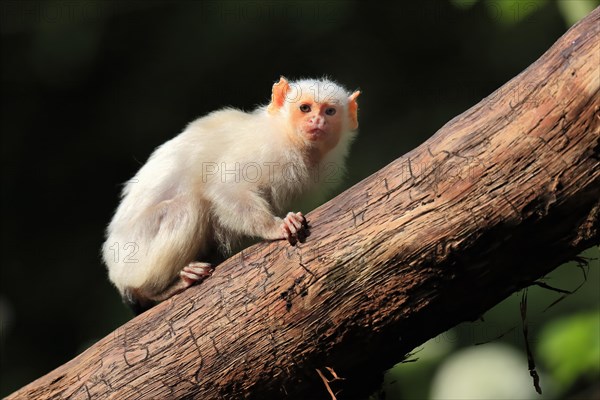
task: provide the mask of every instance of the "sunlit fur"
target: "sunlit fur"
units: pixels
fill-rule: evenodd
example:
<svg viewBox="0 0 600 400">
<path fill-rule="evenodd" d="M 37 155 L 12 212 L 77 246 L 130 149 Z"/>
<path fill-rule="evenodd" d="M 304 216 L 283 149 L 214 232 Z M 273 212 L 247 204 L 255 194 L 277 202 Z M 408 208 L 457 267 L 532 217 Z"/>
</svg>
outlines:
<svg viewBox="0 0 600 400">
<path fill-rule="evenodd" d="M 182 133 L 157 148 L 143 167 L 124 187 L 121 202 L 107 230 L 107 239 L 103 246 L 103 258 L 108 268 L 110 279 L 123 295 L 127 289 L 137 289 L 150 293 L 160 292 L 177 279 L 181 269 L 191 261 L 200 260 L 215 249 L 226 256 L 243 237 L 281 239 L 282 218 L 291 202 L 300 195 L 338 183 L 349 146 L 355 134 L 348 110 L 349 92 L 329 80 L 303 80 L 289 83 L 289 90 L 284 91 L 286 98 L 278 104 L 260 107 L 249 114 L 235 109 L 223 109 L 193 121 Z M 306 135 L 306 115 L 298 111 L 298 102 L 309 102 L 320 112 L 324 105 L 337 107 L 336 115 L 323 124 L 326 133 L 315 141 Z M 332 179 L 332 168 L 337 175 Z"/>
</svg>

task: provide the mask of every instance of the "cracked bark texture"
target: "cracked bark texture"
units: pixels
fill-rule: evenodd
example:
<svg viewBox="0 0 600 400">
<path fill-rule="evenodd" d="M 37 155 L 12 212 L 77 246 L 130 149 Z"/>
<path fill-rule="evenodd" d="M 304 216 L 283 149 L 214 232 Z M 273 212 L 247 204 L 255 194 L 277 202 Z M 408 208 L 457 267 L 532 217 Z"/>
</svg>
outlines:
<svg viewBox="0 0 600 400">
<path fill-rule="evenodd" d="M 534 64 L 474 107 L 449 122 L 425 143 L 309 214 L 312 234 L 305 243 L 293 248 L 283 242 L 257 244 L 221 264 L 211 278 L 128 322 L 71 361 L 7 397 L 11 399 L 162 399 L 279 398 L 316 399 L 329 397 L 315 369 L 329 367 L 346 380 L 337 382 L 338 398 L 361 398 L 377 388 L 383 372 L 419 344 L 463 321 L 473 320 L 510 294 L 526 286 L 585 249 L 599 243 L 600 187 L 599 91 L 600 83 L 600 8 L 570 30 Z"/>
</svg>

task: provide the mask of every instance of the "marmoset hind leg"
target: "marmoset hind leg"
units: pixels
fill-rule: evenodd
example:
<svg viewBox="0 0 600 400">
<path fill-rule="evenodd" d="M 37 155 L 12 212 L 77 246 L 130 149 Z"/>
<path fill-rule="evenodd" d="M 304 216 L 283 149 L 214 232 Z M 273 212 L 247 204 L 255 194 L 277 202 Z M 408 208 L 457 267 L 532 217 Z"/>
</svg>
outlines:
<svg viewBox="0 0 600 400">
<path fill-rule="evenodd" d="M 157 290 L 147 287 L 127 288 L 124 292 L 125 301 L 137 315 L 146 310 L 195 284 L 200 283 L 212 274 L 215 265 L 223 261 L 222 255 L 213 250 L 196 256 L 201 259 L 211 261 L 211 263 L 205 262 L 191 262 L 181 270 L 171 283 L 163 289 Z M 307 221 L 302 213 L 289 212 L 284 219 L 273 217 L 265 212 L 266 219 L 272 223 L 272 231 L 261 232 L 255 236 L 262 237 L 266 239 L 287 239 L 292 245 L 298 241 L 302 242 L 309 234 Z M 259 226 L 263 225 L 259 219 L 255 224 Z M 207 247 L 214 249 L 216 245 L 212 244 Z"/>
<path fill-rule="evenodd" d="M 127 289 L 125 293 L 125 300 L 137 316 L 155 305 L 171 297 L 176 294 L 181 292 L 193 285 L 200 283 L 210 276 L 215 269 L 210 263 L 194 261 L 190 263 L 181 270 L 179 274 L 171 284 L 162 290 L 157 292 L 138 288 Z"/>
</svg>

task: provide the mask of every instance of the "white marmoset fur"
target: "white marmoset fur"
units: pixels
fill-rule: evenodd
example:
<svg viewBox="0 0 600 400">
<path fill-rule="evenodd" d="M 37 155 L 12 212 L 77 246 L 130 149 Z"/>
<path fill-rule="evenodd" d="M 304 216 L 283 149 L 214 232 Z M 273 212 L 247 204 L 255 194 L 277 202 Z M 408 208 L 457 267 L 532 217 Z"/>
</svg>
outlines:
<svg viewBox="0 0 600 400">
<path fill-rule="evenodd" d="M 124 187 L 121 202 L 108 228 L 102 254 L 111 280 L 124 298 L 139 311 L 167 298 L 210 275 L 213 261 L 225 258 L 241 240 L 250 237 L 270 240 L 287 239 L 293 244 L 305 233 L 306 222 L 302 213 L 286 212 L 292 201 L 301 195 L 321 190 L 338 181 L 350 145 L 358 127 L 356 99 L 360 92 L 351 93 L 330 80 L 304 80 L 289 82 L 282 77 L 273 87 L 271 102 L 249 113 L 229 108 L 213 112 L 190 123 L 182 133 L 157 148 L 146 163 Z"/>
</svg>

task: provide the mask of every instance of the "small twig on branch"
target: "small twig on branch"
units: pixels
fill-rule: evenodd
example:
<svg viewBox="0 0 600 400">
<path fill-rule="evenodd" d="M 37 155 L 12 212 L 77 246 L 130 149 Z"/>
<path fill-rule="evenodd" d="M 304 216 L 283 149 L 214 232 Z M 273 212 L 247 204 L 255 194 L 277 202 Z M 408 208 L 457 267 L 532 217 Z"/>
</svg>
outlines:
<svg viewBox="0 0 600 400">
<path fill-rule="evenodd" d="M 339 378 L 333 369 L 329 367 L 325 367 L 330 373 L 333 377 L 331 380 L 327 379 L 322 372 L 318 369 L 316 369 L 317 372 L 319 376 L 323 382 L 326 388 L 332 399 L 333 400 L 337 400 L 336 396 L 331 388 L 329 384 L 336 381 L 340 380 L 344 380 L 344 378 Z"/>
<path fill-rule="evenodd" d="M 520 304 L 520 309 L 522 321 L 523 331 L 525 346 L 528 362 L 528 366 L 529 372 L 533 380 L 533 384 L 537 393 L 542 395 L 542 390 L 540 385 L 539 376 L 536 370 L 536 366 L 534 357 L 530 345 L 528 337 L 527 309 L 527 288 L 523 289 L 522 298 Z"/>
<path fill-rule="evenodd" d="M 570 291 L 563 289 L 557 288 L 547 284 L 541 281 L 535 281 L 533 284 L 542 288 L 567 295 L 569 295 L 573 293 L 574 292 Z"/>
</svg>

